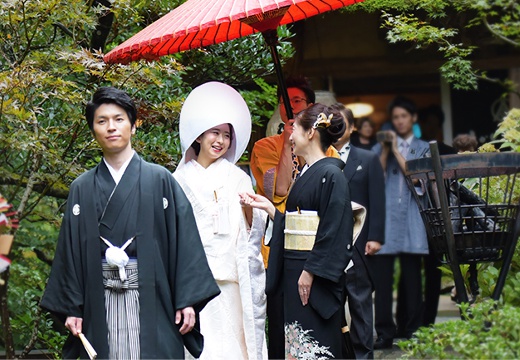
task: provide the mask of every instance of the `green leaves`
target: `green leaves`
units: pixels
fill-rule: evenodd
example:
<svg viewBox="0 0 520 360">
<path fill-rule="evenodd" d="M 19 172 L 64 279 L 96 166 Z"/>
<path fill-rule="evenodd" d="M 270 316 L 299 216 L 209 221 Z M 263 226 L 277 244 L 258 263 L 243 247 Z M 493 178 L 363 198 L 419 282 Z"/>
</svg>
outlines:
<svg viewBox="0 0 520 360">
<path fill-rule="evenodd" d="M 268 48 L 261 34 L 257 33 L 252 35 L 200 49 L 184 52 L 175 56 L 179 61 L 186 66 L 186 72 L 182 77 L 190 84 L 198 85 L 209 80 L 222 81 L 232 86 L 242 86 L 250 84 L 256 79 L 261 78 L 274 72 L 274 63 Z M 291 34 L 285 25 L 278 29 L 279 42 L 278 49 L 281 65 L 295 53 L 289 41 Z"/>
<path fill-rule="evenodd" d="M 259 78 L 254 80 L 259 90 L 241 91 L 240 92 L 248 105 L 252 118 L 253 124 L 262 126 L 268 122 L 278 104 L 277 95 L 277 87 L 269 85 L 263 79 Z"/>
<path fill-rule="evenodd" d="M 474 90 L 478 88 L 478 80 L 479 78 L 470 60 L 466 60 L 460 56 L 455 56 L 449 58 L 440 68 L 441 74 L 447 81 L 453 85 L 454 89 L 465 90 Z"/>
<path fill-rule="evenodd" d="M 520 109 L 511 109 L 504 119 L 499 125 L 494 135 L 494 139 L 498 139 L 494 142 L 500 144 L 500 150 L 511 150 L 516 152 L 520 152 Z"/>
<path fill-rule="evenodd" d="M 477 264 L 480 293 L 474 305 L 464 304 L 460 305 L 463 321 L 458 320 L 439 323 L 427 328 L 420 328 L 411 340 L 398 343 L 405 352 L 404 358 L 455 359 L 501 359 L 518 358 L 520 354 L 520 299 L 518 295 L 520 291 L 520 244 L 517 244 L 500 301 L 496 302 L 489 300 L 494 290 L 502 262 Z M 492 142 L 479 147 L 479 152 L 496 151 L 496 144 L 503 150 L 520 151 L 520 137 L 518 133 L 520 129 L 520 109 L 512 109 L 500 124 Z M 489 177 L 489 183 L 483 183 L 482 198 L 493 204 L 510 202 L 516 205 L 520 200 L 520 187 L 516 187 L 517 191 L 512 195 L 512 199 L 504 199 L 504 190 L 506 186 L 511 186 L 511 180 L 503 176 Z M 479 182 L 474 179 L 466 179 L 464 185 L 479 194 Z M 461 270 L 463 278 L 467 279 L 468 265 L 462 265 Z M 451 271 L 446 265 L 440 268 L 444 274 L 451 275 Z"/>
<path fill-rule="evenodd" d="M 472 306 L 464 305 L 461 309 L 464 320 L 454 320 L 440 323 L 428 328 L 421 328 L 414 334 L 414 338 L 408 341 L 400 342 L 399 346 L 406 352 L 404 358 L 467 359 L 507 359 L 518 358 L 520 350 L 520 308 L 508 304 L 499 305 L 490 300 Z"/>
<path fill-rule="evenodd" d="M 459 0 L 446 1 L 438 0 L 367 0 L 355 6 L 347 7 L 345 11 L 353 11 L 360 8 L 369 12 L 382 12 L 382 27 L 387 29 L 387 39 L 390 43 L 405 42 L 413 43 L 416 49 L 432 49 L 445 59 L 440 68 L 441 74 L 455 89 L 474 90 L 478 87 L 477 79 L 483 79 L 497 81 L 486 77 L 484 72 L 475 67 L 472 57 L 482 44 L 482 36 L 492 39 L 498 44 L 506 44 L 516 48 L 520 47 L 520 4 L 514 0 L 481 0 L 477 1 Z M 506 92 L 514 91 L 514 86 L 506 82 L 501 82 Z M 476 36 L 469 33 L 470 29 L 477 29 Z"/>
<path fill-rule="evenodd" d="M 276 104 L 275 88 L 258 79 L 273 72 L 272 60 L 260 35 L 251 36 L 205 49 L 168 56 L 154 62 L 141 61 L 123 65 L 108 65 L 103 62 L 101 51 L 88 51 L 99 16 L 108 9 L 102 6 L 90 7 L 84 0 L 0 0 L 0 140 L 0 192 L 19 210 L 20 224 L 10 257 L 13 262 L 9 283 L 9 309 L 14 345 L 18 350 L 25 347 L 34 326 L 38 321 L 37 303 L 49 272 L 48 261 L 52 259 L 61 220 L 61 210 L 71 182 L 79 175 L 99 163 L 101 154 L 84 119 L 84 107 L 99 86 L 116 86 L 126 91 L 135 99 L 138 110 L 138 130 L 132 145 L 145 159 L 165 166 L 173 172 L 181 156 L 178 128 L 179 114 L 183 101 L 194 86 L 209 80 L 221 80 L 241 88 L 257 124 L 267 120 Z M 124 0 L 111 2 L 115 19 L 107 40 L 107 49 L 114 47 L 183 2 L 176 0 Z M 49 319 L 44 316 L 38 335 L 38 347 L 52 348 L 58 353 L 63 338 L 51 328 Z M 291 35 L 286 27 L 279 29 L 280 43 L 279 50 L 282 63 L 294 53 L 288 39 Z"/>
</svg>

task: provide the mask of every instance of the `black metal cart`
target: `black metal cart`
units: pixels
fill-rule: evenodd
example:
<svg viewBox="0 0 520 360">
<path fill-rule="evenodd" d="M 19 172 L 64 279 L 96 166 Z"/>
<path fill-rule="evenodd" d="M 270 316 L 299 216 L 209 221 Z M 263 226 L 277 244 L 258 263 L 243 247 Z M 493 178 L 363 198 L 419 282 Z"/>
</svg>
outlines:
<svg viewBox="0 0 520 360">
<path fill-rule="evenodd" d="M 506 278 L 520 233 L 520 153 L 507 152 L 499 153 L 484 153 L 449 155 L 440 156 L 436 141 L 430 142 L 431 157 L 407 161 L 406 166 L 406 179 L 418 205 L 426 228 L 430 248 L 441 262 L 450 266 L 455 282 L 457 303 L 470 302 L 461 269 L 462 264 L 469 264 L 469 292 L 473 300 L 478 294 L 477 263 L 503 261 L 492 296 L 493 300 L 498 300 L 504 287 Z"/>
</svg>

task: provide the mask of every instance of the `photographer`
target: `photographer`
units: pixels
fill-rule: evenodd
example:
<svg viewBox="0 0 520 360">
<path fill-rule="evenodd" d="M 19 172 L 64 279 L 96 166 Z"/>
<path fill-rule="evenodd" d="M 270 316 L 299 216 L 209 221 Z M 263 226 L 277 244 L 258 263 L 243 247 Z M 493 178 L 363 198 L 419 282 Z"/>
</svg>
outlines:
<svg viewBox="0 0 520 360">
<path fill-rule="evenodd" d="M 421 266 L 422 256 L 428 254 L 427 235 L 417 205 L 406 183 L 404 175 L 406 161 L 429 156 L 429 144 L 414 137 L 413 126 L 417 120 L 417 111 L 414 103 L 407 98 L 397 97 L 389 104 L 389 113 L 395 132 L 390 130 L 378 134 L 378 141 L 373 150 L 379 154 L 381 163 L 385 173 L 386 214 L 385 225 L 385 241 L 379 253 L 374 256 L 375 290 L 375 326 L 377 338 L 373 349 L 392 348 L 394 338 L 409 338 L 422 324 L 422 289 Z M 401 269 L 399 281 L 397 311 L 395 324 L 392 315 L 394 271 L 394 263 L 398 257 Z"/>
</svg>

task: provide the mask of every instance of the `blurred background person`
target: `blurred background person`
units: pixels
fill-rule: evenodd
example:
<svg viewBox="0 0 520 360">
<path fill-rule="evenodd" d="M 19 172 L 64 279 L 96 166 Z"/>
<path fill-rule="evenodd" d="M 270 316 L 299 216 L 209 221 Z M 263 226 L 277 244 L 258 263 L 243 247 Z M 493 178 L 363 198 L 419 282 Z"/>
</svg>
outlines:
<svg viewBox="0 0 520 360">
<path fill-rule="evenodd" d="M 421 129 L 421 139 L 427 141 L 435 140 L 437 142 L 440 155 L 456 154 L 457 151 L 452 147 L 443 142 L 443 130 L 442 130 L 445 119 L 444 113 L 440 105 L 432 104 L 432 105 L 419 109 L 418 114 L 418 123 Z"/>
<path fill-rule="evenodd" d="M 384 173 L 379 158 L 375 152 L 357 148 L 350 143 L 351 134 L 354 128 L 354 117 L 352 111 L 339 103 L 333 106 L 338 109 L 343 116 L 347 127 L 344 135 L 334 144 L 340 155 L 341 160 L 345 162 L 343 172 L 348 182 L 351 200 L 364 206 L 367 212 L 365 222 L 361 232 L 355 243 L 352 260 L 354 265 L 346 273 L 345 289 L 351 321 L 350 326 L 350 334 L 356 359 L 373 359 L 373 325 L 374 319 L 372 294 L 374 290 L 373 278 L 378 275 L 373 273 L 372 264 L 373 256 L 379 251 L 384 240 L 385 214 L 385 197 L 380 191 L 385 188 Z M 342 356 L 347 359 L 348 354 Z"/>
<path fill-rule="evenodd" d="M 357 122 L 357 131 L 353 132 L 350 138 L 350 143 L 358 148 L 369 150 L 376 144 L 375 130 L 374 125 L 371 119 L 367 117 L 361 117 Z"/>
<path fill-rule="evenodd" d="M 478 147 L 478 142 L 475 136 L 470 134 L 458 134 L 453 140 L 453 146 L 459 153 L 464 152 L 473 152 L 477 151 Z"/>
<path fill-rule="evenodd" d="M 378 335 L 373 349 L 392 348 L 394 338 L 410 338 L 422 323 L 422 307 L 423 301 L 421 268 L 423 256 L 428 254 L 428 247 L 426 231 L 416 202 L 406 183 L 404 175 L 407 160 L 429 156 L 429 144 L 417 138 L 414 134 L 413 126 L 417 120 L 417 111 L 414 101 L 398 95 L 388 106 L 389 115 L 395 132 L 387 129 L 384 140 L 374 146 L 373 150 L 380 155 L 381 164 L 385 172 L 386 215 L 385 222 L 385 243 L 374 257 L 375 281 L 375 328 Z M 398 258 L 400 266 L 400 273 L 398 284 L 396 315 L 396 323 L 393 318 L 393 300 L 394 266 Z M 425 191 L 419 186 L 416 191 Z"/>
</svg>

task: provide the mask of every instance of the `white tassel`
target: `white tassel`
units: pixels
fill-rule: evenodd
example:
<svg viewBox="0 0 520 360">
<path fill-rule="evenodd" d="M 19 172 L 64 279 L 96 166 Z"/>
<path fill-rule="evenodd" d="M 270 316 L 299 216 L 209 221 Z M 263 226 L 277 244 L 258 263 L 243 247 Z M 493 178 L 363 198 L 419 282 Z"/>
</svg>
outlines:
<svg viewBox="0 0 520 360">
<path fill-rule="evenodd" d="M 110 266 L 117 267 L 119 268 L 119 273 L 121 281 L 126 281 L 127 279 L 125 268 L 129 261 L 129 257 L 124 250 L 132 241 L 136 237 L 133 237 L 130 239 L 120 248 L 113 245 L 106 239 L 102 237 L 100 237 L 107 245 L 108 247 L 105 253 L 105 257 L 107 262 Z"/>
</svg>

